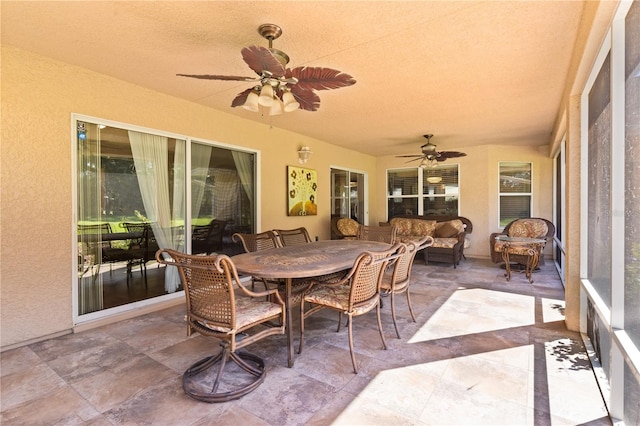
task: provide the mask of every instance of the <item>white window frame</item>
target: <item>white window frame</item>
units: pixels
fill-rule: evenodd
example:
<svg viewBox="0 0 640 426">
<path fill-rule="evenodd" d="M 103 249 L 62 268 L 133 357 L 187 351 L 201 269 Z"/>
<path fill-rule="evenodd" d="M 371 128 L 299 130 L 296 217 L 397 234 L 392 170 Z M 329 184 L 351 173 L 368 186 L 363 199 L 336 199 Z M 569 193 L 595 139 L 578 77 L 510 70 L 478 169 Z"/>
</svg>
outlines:
<svg viewBox="0 0 640 426">
<path fill-rule="evenodd" d="M 389 203 L 389 199 L 400 198 L 405 198 L 416 199 L 418 204 L 417 215 L 424 215 L 424 199 L 428 197 L 446 197 L 448 194 L 424 194 L 423 191 L 425 178 L 424 168 L 420 167 L 399 167 L 386 169 L 385 191 L 386 195 L 385 204 L 386 216 L 389 220 L 389 211 L 388 207 Z M 418 179 L 417 183 L 418 187 L 418 194 L 402 195 L 388 194 L 389 180 L 389 173 L 406 170 L 417 170 L 418 174 Z M 462 194 L 461 187 L 462 178 L 460 164 L 458 163 L 450 163 L 449 166 L 455 165 L 457 167 L 458 181 L 457 210 L 459 216 L 461 216 L 460 203 Z"/>
<path fill-rule="evenodd" d="M 501 209 L 502 197 L 517 196 L 529 196 L 529 208 L 530 216 L 534 215 L 533 214 L 533 199 L 534 195 L 533 188 L 534 177 L 533 164 L 532 162 L 524 161 L 519 161 L 515 160 L 511 161 L 499 161 L 498 166 L 498 212 L 497 210 L 498 218 L 498 228 L 503 229 L 504 227 L 501 220 Z M 515 193 L 515 192 L 504 193 L 500 191 L 501 186 L 500 182 L 501 176 L 502 165 L 507 163 L 518 163 L 529 164 L 530 168 L 531 177 L 530 178 L 530 192 Z"/>
</svg>

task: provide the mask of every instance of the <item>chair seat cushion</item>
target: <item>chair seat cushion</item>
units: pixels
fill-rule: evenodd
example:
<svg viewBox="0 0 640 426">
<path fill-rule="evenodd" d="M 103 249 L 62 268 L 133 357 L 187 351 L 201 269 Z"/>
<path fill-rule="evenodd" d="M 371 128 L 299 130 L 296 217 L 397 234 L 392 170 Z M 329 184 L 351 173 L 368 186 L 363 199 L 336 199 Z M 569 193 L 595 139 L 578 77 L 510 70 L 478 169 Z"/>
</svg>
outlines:
<svg viewBox="0 0 640 426">
<path fill-rule="evenodd" d="M 228 328 L 205 320 L 198 322 L 202 325 L 214 331 L 230 334 L 237 330 L 252 324 L 280 314 L 282 310 L 281 305 L 267 301 L 261 298 L 243 297 L 236 297 L 236 325 L 235 329 Z"/>
<path fill-rule="evenodd" d="M 435 238 L 433 243 L 431 247 L 436 248 L 454 248 L 455 244 L 459 242 L 458 238 Z"/>
<path fill-rule="evenodd" d="M 332 286 L 318 285 L 305 295 L 304 301 L 311 303 L 324 305 L 342 311 L 347 311 L 349 302 L 350 286 L 346 285 Z M 353 310 L 353 315 L 358 315 L 367 312 L 376 305 L 378 298 L 374 298 L 368 303 Z"/>
<path fill-rule="evenodd" d="M 513 245 L 508 248 L 508 253 L 512 255 L 521 255 L 525 256 L 529 255 L 532 248 L 525 245 Z M 502 241 L 496 241 L 494 247 L 494 251 L 502 253 L 504 249 L 506 243 Z"/>
</svg>

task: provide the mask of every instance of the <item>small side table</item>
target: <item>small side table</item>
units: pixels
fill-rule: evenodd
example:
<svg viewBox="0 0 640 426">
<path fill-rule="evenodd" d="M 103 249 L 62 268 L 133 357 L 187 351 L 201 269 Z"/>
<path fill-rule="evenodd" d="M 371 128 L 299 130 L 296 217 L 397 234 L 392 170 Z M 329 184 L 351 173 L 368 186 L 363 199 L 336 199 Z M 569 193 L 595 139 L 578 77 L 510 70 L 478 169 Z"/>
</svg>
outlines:
<svg viewBox="0 0 640 426">
<path fill-rule="evenodd" d="M 506 236 L 497 236 L 496 240 L 504 243 L 502 250 L 502 257 L 505 263 L 505 267 L 506 271 L 505 276 L 507 281 L 509 281 L 511 276 L 510 257 L 511 248 L 517 248 L 518 254 L 527 255 L 527 262 L 525 266 L 525 274 L 531 284 L 533 283 L 532 274 L 537 267 L 542 250 L 546 244 L 546 240 L 544 239 L 517 237 L 510 237 Z"/>
</svg>

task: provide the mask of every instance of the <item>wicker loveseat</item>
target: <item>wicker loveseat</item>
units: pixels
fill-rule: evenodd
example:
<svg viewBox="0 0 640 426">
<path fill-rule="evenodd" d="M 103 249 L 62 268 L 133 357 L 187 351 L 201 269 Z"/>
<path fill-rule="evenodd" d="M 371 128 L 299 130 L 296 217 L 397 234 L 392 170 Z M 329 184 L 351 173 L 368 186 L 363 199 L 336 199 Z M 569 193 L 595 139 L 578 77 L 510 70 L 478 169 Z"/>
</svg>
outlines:
<svg viewBox="0 0 640 426">
<path fill-rule="evenodd" d="M 401 242 L 415 241 L 429 235 L 435 239 L 433 245 L 424 249 L 423 253 L 425 262 L 441 262 L 452 263 L 455 269 L 464 255 L 464 249 L 468 242 L 464 236 L 472 232 L 473 226 L 469 219 L 459 216 L 428 216 L 400 215 L 392 218 L 387 222 L 380 222 L 381 226 L 395 225 L 398 229 L 396 238 Z"/>
</svg>

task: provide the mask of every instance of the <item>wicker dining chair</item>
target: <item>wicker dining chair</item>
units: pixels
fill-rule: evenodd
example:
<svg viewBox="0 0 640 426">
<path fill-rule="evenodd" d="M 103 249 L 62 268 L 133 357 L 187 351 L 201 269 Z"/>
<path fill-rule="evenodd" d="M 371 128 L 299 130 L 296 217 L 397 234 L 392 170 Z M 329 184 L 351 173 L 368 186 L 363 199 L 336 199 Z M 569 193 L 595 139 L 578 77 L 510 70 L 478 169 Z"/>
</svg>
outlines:
<svg viewBox="0 0 640 426">
<path fill-rule="evenodd" d="M 391 244 L 395 244 L 397 237 L 397 226 L 369 226 L 360 224 L 356 235 L 356 239 L 361 240 L 374 241 L 383 242 Z"/>
<path fill-rule="evenodd" d="M 383 333 L 380 312 L 380 285 L 382 274 L 388 262 L 398 257 L 396 253 L 400 245 L 398 244 L 385 251 L 373 252 L 364 252 L 356 260 L 352 268 L 344 278 L 333 282 L 325 281 L 321 282 L 313 281 L 305 292 L 300 305 L 300 340 L 298 353 L 302 352 L 304 338 L 305 320 L 313 314 L 325 308 L 332 309 L 339 312 L 338 331 L 340 330 L 340 318 L 343 313 L 347 315 L 348 338 L 354 373 L 358 373 L 353 344 L 353 317 L 362 315 L 376 308 L 378 327 L 384 349 L 387 349 L 386 341 Z M 305 312 L 305 302 L 309 303 L 311 307 Z"/>
<path fill-rule="evenodd" d="M 232 236 L 232 241 L 236 243 L 240 242 L 242 244 L 243 248 L 246 253 L 253 252 L 280 247 L 277 235 L 273 231 L 269 230 L 259 233 L 234 233 Z M 256 282 L 261 282 L 267 289 L 269 284 L 274 284 L 279 285 L 281 281 L 268 280 L 261 277 L 252 277 L 252 282 L 251 287 L 254 291 Z"/>
<path fill-rule="evenodd" d="M 313 242 L 306 228 L 304 226 L 299 228 L 286 230 L 280 229 L 275 229 L 273 230 L 276 234 L 278 238 L 279 244 L 284 247 L 285 246 L 289 246 L 308 243 Z"/>
<path fill-rule="evenodd" d="M 185 254 L 171 249 L 161 249 L 156 254 L 156 260 L 160 263 L 177 267 L 185 290 L 187 334 L 197 332 L 204 336 L 210 336 L 220 340 L 221 351 L 216 355 L 209 356 L 191 365 L 183 374 L 183 389 L 189 397 L 206 402 L 223 402 L 236 399 L 256 389 L 266 378 L 266 369 L 263 359 L 253 354 L 238 351 L 246 346 L 271 335 L 285 333 L 285 306 L 276 289 L 253 293 L 241 283 L 232 259 L 225 255 L 206 256 Z M 234 368 L 226 362 L 231 361 L 241 368 Z"/>
<path fill-rule="evenodd" d="M 381 290 L 382 294 L 390 294 L 390 301 L 392 318 L 397 337 L 401 338 L 396 320 L 395 299 L 397 294 L 405 293 L 410 314 L 413 322 L 417 322 L 412 307 L 409 289 L 411 278 L 411 270 L 414 259 L 417 252 L 433 244 L 433 237 L 427 236 L 418 241 L 412 242 L 405 244 L 400 243 L 397 253 L 400 255 L 383 274 L 381 282 Z"/>
</svg>

